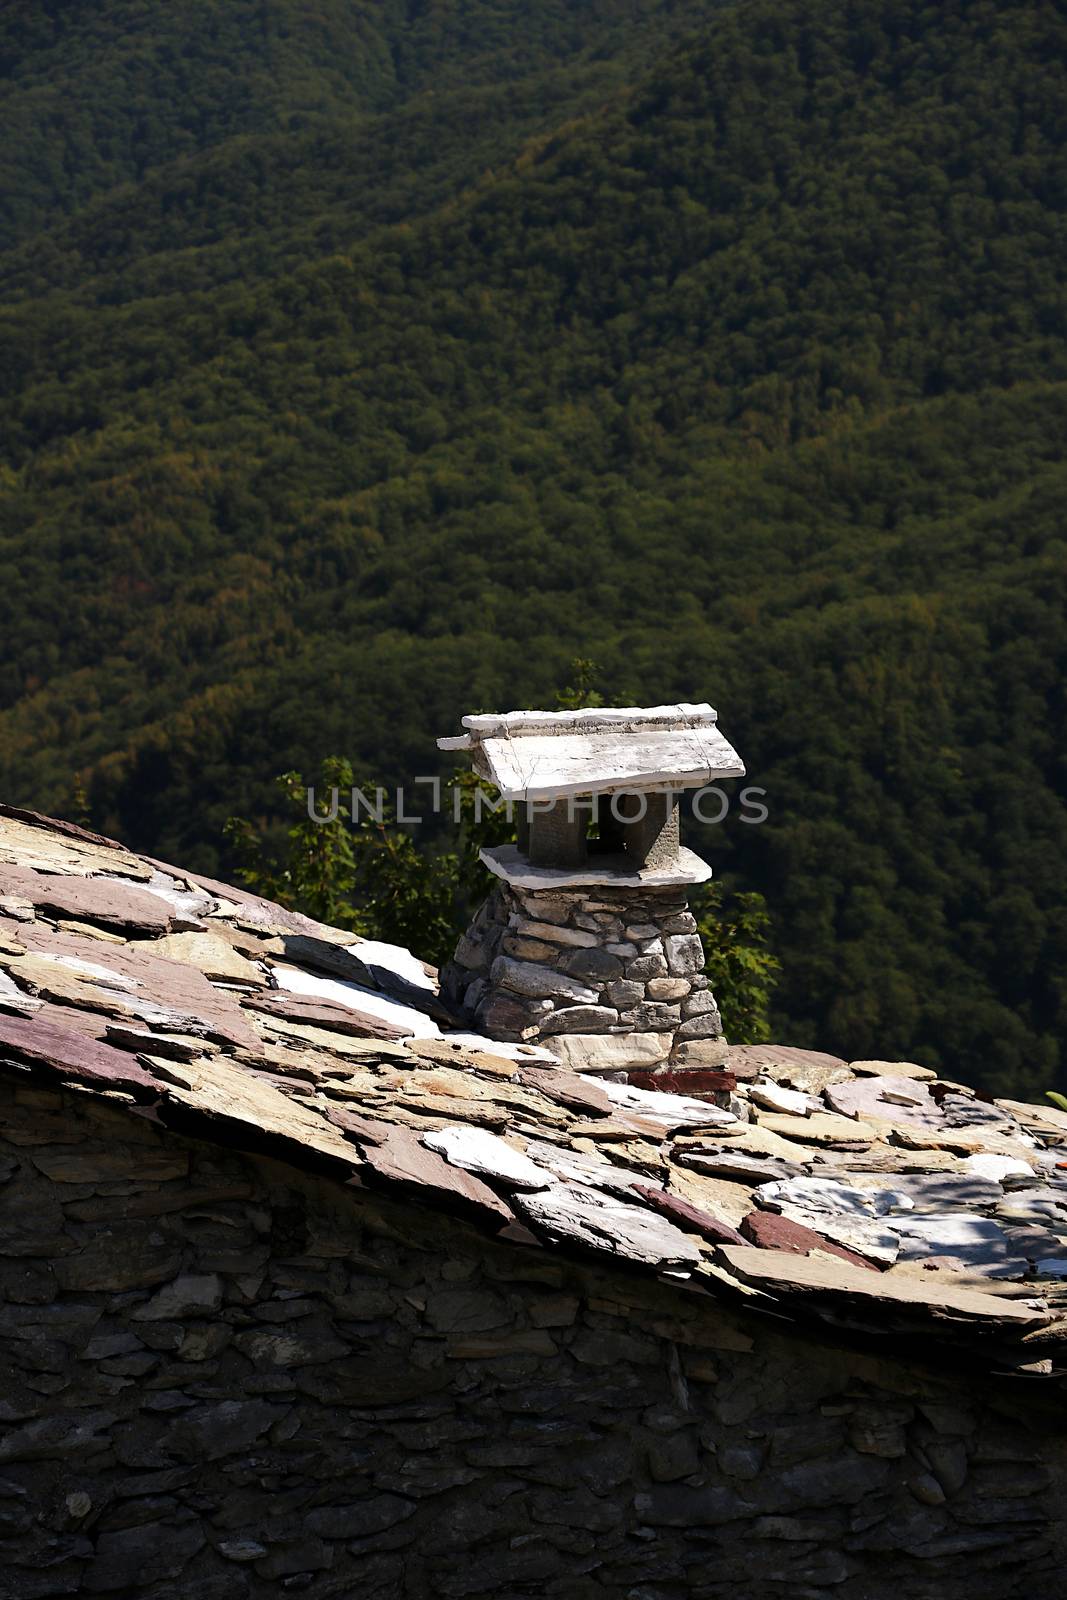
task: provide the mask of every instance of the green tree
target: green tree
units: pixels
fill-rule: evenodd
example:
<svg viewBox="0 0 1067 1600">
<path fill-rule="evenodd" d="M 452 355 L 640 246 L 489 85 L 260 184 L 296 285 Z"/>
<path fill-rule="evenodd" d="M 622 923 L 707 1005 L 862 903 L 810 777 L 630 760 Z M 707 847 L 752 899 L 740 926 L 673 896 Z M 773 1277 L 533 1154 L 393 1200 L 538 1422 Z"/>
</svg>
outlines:
<svg viewBox="0 0 1067 1600">
<path fill-rule="evenodd" d="M 455 943 L 454 914 L 459 876 L 459 858 L 453 853 L 428 854 L 419 850 L 411 833 L 399 825 L 381 790 L 357 783 L 351 763 L 337 756 L 323 760 L 319 784 L 310 789 L 299 772 L 288 772 L 276 779 L 290 809 L 297 811 L 297 820 L 287 829 L 287 844 L 279 860 L 265 854 L 261 833 L 246 819 L 230 818 L 224 830 L 239 859 L 238 876 L 244 886 L 324 923 L 412 948 L 432 961 L 446 959 Z M 366 796 L 370 806 L 352 805 L 354 791 Z"/>
<path fill-rule="evenodd" d="M 604 706 L 604 698 L 598 687 L 601 677 L 601 669 L 595 661 L 581 657 L 576 657 L 569 668 L 574 683 L 556 692 L 555 698 L 556 710 L 575 710 Z"/>
<path fill-rule="evenodd" d="M 723 1019 L 725 1035 L 735 1044 L 764 1042 L 770 1038 L 769 1006 L 780 965 L 770 947 L 770 918 L 763 895 L 755 892 L 739 893 L 724 907 L 722 890 L 717 885 L 708 887 L 693 907 L 705 953 L 705 968 Z"/>
</svg>

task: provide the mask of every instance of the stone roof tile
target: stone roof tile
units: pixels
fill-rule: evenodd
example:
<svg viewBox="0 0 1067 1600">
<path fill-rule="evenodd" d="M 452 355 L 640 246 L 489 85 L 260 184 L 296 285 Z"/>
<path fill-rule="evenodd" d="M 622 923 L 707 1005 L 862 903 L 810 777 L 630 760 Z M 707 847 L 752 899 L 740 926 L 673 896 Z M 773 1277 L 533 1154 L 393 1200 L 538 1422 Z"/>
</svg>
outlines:
<svg viewBox="0 0 1067 1600">
<path fill-rule="evenodd" d="M 464 1032 L 438 996 L 434 971 L 405 951 L 328 927 L 241 890 L 130 852 L 118 842 L 8 806 L 0 809 L 0 1073 L 64 1079 L 176 1131 L 266 1153 L 356 1187 L 379 1186 L 434 1209 L 454 1209 L 513 1244 L 598 1252 L 705 1292 L 860 1333 L 914 1333 L 1003 1368 L 1064 1371 L 1067 1243 L 1067 1115 L 1007 1099 L 988 1105 L 915 1063 L 858 1062 L 775 1044 L 729 1048 L 717 1072 L 704 1065 L 659 1079 L 644 1059 L 626 1078 L 616 1036 L 607 1036 L 600 1078 L 570 1070 L 543 1049 Z"/>
</svg>

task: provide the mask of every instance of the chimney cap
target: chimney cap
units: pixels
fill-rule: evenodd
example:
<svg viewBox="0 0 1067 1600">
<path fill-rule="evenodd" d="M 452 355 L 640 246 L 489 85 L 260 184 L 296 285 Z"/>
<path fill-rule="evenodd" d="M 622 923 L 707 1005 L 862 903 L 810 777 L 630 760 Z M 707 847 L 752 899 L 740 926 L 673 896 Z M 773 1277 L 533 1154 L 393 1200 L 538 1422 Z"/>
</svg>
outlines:
<svg viewBox="0 0 1067 1600">
<path fill-rule="evenodd" d="M 744 776 L 744 764 L 717 727 L 717 713 L 709 704 L 680 704 L 650 708 L 595 708 L 561 712 L 527 711 L 466 716 L 461 720 L 468 733 L 438 740 L 441 749 L 469 751 L 476 771 L 495 785 L 506 799 L 549 800 L 578 795 L 697 787 L 722 778 Z"/>
</svg>

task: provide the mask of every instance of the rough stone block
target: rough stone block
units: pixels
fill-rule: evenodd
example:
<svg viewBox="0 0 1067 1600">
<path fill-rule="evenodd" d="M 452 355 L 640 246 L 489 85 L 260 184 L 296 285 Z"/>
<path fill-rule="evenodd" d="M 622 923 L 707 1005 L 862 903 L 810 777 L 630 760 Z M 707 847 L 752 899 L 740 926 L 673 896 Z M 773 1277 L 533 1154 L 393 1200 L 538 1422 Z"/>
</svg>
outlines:
<svg viewBox="0 0 1067 1600">
<path fill-rule="evenodd" d="M 602 949 L 574 950 L 564 956 L 559 965 L 562 970 L 574 978 L 592 983 L 601 984 L 619 977 L 624 969 L 619 958 Z"/>
<path fill-rule="evenodd" d="M 394 1494 L 380 1494 L 357 1502 L 324 1507 L 311 1511 L 304 1520 L 308 1533 L 328 1539 L 358 1539 L 378 1534 L 406 1520 L 418 1509 L 411 1500 Z"/>
<path fill-rule="evenodd" d="M 619 979 L 608 984 L 604 994 L 608 1003 L 620 1010 L 628 1009 L 640 1002 L 645 992 L 644 986 L 636 981 L 624 979 Z"/>
<path fill-rule="evenodd" d="M 578 1073 L 594 1070 L 610 1071 L 657 1064 L 666 1059 L 670 1048 L 670 1035 L 656 1033 L 632 1033 L 625 1035 L 597 1035 L 587 1038 L 580 1035 L 560 1035 L 546 1039 L 545 1044 L 569 1068 Z"/>
<path fill-rule="evenodd" d="M 667 963 L 663 955 L 640 955 L 626 964 L 625 971 L 625 977 L 642 982 L 660 977 L 666 977 L 668 973 Z"/>
<path fill-rule="evenodd" d="M 528 938 L 534 938 L 551 944 L 590 948 L 598 945 L 600 941 L 597 932 L 590 933 L 586 930 L 530 920 L 520 919 L 516 925 L 517 932 Z"/>
<path fill-rule="evenodd" d="M 647 1493 L 640 1493 L 634 1496 L 634 1507 L 643 1522 L 654 1527 L 677 1527 L 692 1528 L 715 1527 L 755 1514 L 756 1506 L 731 1488 L 713 1486 L 693 1487 L 676 1484 L 662 1484 Z"/>
<path fill-rule="evenodd" d="M 264 1579 L 271 1580 L 332 1568 L 337 1547 L 317 1538 L 305 1538 L 295 1540 L 286 1540 L 274 1546 L 265 1558 L 256 1563 L 256 1573 Z"/>
<path fill-rule="evenodd" d="M 143 1306 L 132 1314 L 133 1321 L 163 1321 L 214 1313 L 222 1305 L 222 1281 L 216 1274 L 180 1276 L 160 1290 Z"/>
<path fill-rule="evenodd" d="M 686 1000 L 690 995 L 690 985 L 687 979 L 670 977 L 651 979 L 647 986 L 648 999 L 655 1001 L 672 1001 Z"/>
<path fill-rule="evenodd" d="M 645 1002 L 640 1004 L 626 1016 L 627 1023 L 639 1031 L 654 1031 L 676 1028 L 680 1020 L 680 1008 L 676 1005 L 653 1002 Z"/>
<path fill-rule="evenodd" d="M 538 804 L 529 808 L 529 832 L 528 855 L 531 864 L 537 866 L 580 867 L 587 860 L 587 837 L 589 817 L 585 809 L 571 800 L 565 799 L 550 805 Z"/>
<path fill-rule="evenodd" d="M 610 831 L 613 839 L 621 839 L 626 855 L 640 866 L 658 869 L 668 868 L 677 860 L 680 844 L 678 796 L 672 793 L 653 793 L 641 795 L 620 794 L 615 798 L 615 810 L 622 821 L 611 820 Z"/>
<path fill-rule="evenodd" d="M 471 1013 L 477 1011 L 488 989 L 487 980 L 483 977 L 478 977 L 466 987 L 463 997 L 463 1004 L 467 1011 Z"/>
<path fill-rule="evenodd" d="M 515 898 L 527 916 L 533 920 L 562 925 L 568 922 L 572 914 L 573 907 L 569 900 L 542 894 L 530 893 Z"/>
<path fill-rule="evenodd" d="M 687 1433 L 675 1433 L 672 1437 L 655 1439 L 649 1449 L 648 1456 L 649 1476 L 656 1482 L 673 1482 L 693 1475 L 699 1469 L 699 1453 L 696 1440 Z"/>
<path fill-rule="evenodd" d="M 507 934 L 500 943 L 502 952 L 519 960 L 547 963 L 558 959 L 559 953 L 558 947 L 542 943 L 536 939 Z"/>
<path fill-rule="evenodd" d="M 672 1055 L 679 1067 L 719 1067 L 729 1053 L 729 1046 L 725 1038 L 686 1038 L 676 1045 Z"/>
<path fill-rule="evenodd" d="M 548 1035 L 571 1032 L 581 1034 L 607 1030 L 619 1024 L 619 1013 L 612 1008 L 593 1005 L 581 1005 L 553 1011 L 541 1024 L 541 1034 Z"/>
<path fill-rule="evenodd" d="M 491 981 L 521 995 L 537 998 L 550 997 L 570 1000 L 576 1004 L 592 1003 L 597 999 L 596 991 L 548 967 L 533 963 L 517 961 L 509 957 L 501 956 L 496 959 L 491 970 Z"/>
<path fill-rule="evenodd" d="M 534 1037 L 538 1030 L 538 1023 L 529 1009 L 521 1004 L 518 999 L 512 999 L 504 994 L 494 994 L 476 1013 L 479 1026 L 489 1035 L 507 1039 L 511 1038 L 528 1039 Z"/>
<path fill-rule="evenodd" d="M 677 1030 L 676 1037 L 679 1042 L 695 1039 L 722 1037 L 722 1024 L 718 1011 L 714 1010 L 705 1015 L 692 1018 L 680 1024 Z"/>
<path fill-rule="evenodd" d="M 682 976 L 701 971 L 704 965 L 704 952 L 699 936 L 692 934 L 668 935 L 665 941 L 665 951 L 668 968 L 672 974 Z"/>
<path fill-rule="evenodd" d="M 164 1579 L 177 1578 L 185 1566 L 205 1545 L 206 1537 L 198 1522 L 179 1527 L 157 1522 L 101 1533 L 97 1539 L 95 1557 L 86 1574 L 84 1588 L 93 1593 L 120 1590 L 133 1594 L 144 1586 Z M 36 1588 L 33 1593 L 57 1592 Z"/>
</svg>

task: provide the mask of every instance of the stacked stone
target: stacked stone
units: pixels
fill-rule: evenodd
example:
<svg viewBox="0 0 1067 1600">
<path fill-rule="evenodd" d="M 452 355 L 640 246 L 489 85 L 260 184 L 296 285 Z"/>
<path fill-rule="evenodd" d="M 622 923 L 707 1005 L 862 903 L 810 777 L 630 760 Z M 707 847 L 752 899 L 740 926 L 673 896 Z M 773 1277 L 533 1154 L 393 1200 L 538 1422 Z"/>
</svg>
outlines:
<svg viewBox="0 0 1067 1600">
<path fill-rule="evenodd" d="M 0 1461 L 1 1595 L 7 1600 L 76 1596 L 112 1600 L 273 1600 L 286 1592 L 313 1600 L 482 1600 L 502 1596 L 570 1600 L 635 1596 L 848 1600 L 1044 1600 L 1062 1590 L 1067 1457 L 1060 1386 L 925 1363 L 926 1350 L 902 1357 L 881 1334 L 874 1352 L 815 1339 L 720 1293 L 714 1299 L 631 1270 L 487 1238 L 465 1221 L 160 1130 L 112 1099 L 0 1080 L 0 1351 L 4 1374 Z"/>
<path fill-rule="evenodd" d="M 678 1059 L 717 1060 L 716 1050 L 691 1048 L 701 1041 L 722 1041 L 722 1021 L 703 969 L 704 957 L 696 922 L 677 887 L 615 890 L 599 885 L 532 891 L 499 883 L 483 905 L 442 977 L 443 996 L 481 1031 L 508 1041 L 538 1041 L 553 1049 L 571 1066 L 647 1066 Z"/>
</svg>

